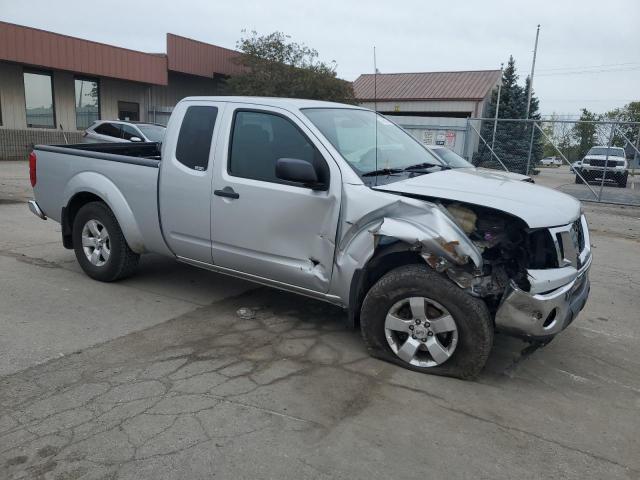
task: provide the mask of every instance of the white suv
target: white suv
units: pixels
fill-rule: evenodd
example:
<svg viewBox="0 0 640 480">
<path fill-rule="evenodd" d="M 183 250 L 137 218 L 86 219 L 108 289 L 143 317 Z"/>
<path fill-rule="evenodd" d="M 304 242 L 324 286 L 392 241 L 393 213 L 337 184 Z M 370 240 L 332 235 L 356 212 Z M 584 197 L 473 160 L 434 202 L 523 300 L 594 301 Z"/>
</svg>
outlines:
<svg viewBox="0 0 640 480">
<path fill-rule="evenodd" d="M 582 177 L 576 174 L 575 183 L 583 183 L 583 179 L 588 182 L 605 180 L 615 182 L 620 188 L 626 188 L 628 176 L 628 163 L 626 159 L 624 149 L 620 147 L 594 146 L 587 153 L 581 163 L 580 167 L 576 169 Z"/>
<path fill-rule="evenodd" d="M 100 120 L 93 123 L 83 134 L 83 143 L 129 142 L 149 142 L 162 143 L 166 129 L 163 125 L 149 123 L 133 122 Z"/>
</svg>

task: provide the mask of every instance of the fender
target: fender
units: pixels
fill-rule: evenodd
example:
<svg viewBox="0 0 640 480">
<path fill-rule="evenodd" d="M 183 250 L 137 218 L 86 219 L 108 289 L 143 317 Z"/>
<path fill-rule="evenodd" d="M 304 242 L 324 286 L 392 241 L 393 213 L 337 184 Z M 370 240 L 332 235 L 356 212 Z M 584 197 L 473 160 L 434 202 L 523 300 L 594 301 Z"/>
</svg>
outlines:
<svg viewBox="0 0 640 480">
<path fill-rule="evenodd" d="M 364 269 L 380 245 L 400 241 L 409 249 L 420 254 L 428 264 L 434 267 L 434 262 L 445 261 L 455 265 L 472 265 L 477 269 L 481 269 L 483 262 L 481 253 L 451 217 L 445 209 L 431 202 L 395 195 L 382 194 L 371 200 L 380 200 L 379 204 L 356 220 L 359 212 L 345 213 L 342 223 L 344 230 L 336 252 L 334 272 L 332 279 L 331 292 L 348 304 L 352 287 L 352 281 L 358 269 Z M 362 195 L 356 189 L 352 195 Z M 344 194 L 349 195 L 347 186 Z"/>
<path fill-rule="evenodd" d="M 141 254 L 147 251 L 145 247 L 143 238 L 133 213 L 124 196 L 115 184 L 105 176 L 95 172 L 85 171 L 77 174 L 70 179 L 65 188 L 63 196 L 63 205 L 68 206 L 72 198 L 77 194 L 86 192 L 94 194 L 103 200 L 109 207 L 116 217 L 125 238 L 130 248 L 135 252 Z"/>
</svg>

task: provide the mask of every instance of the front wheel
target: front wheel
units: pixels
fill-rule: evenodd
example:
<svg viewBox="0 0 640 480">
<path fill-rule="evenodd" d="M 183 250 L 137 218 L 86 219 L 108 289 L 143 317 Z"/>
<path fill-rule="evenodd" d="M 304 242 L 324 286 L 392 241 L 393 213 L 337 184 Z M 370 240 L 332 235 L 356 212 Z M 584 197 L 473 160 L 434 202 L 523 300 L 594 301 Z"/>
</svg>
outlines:
<svg viewBox="0 0 640 480">
<path fill-rule="evenodd" d="M 468 379 L 477 376 L 485 365 L 492 346 L 494 330 L 490 315 L 484 302 L 466 293 L 446 278 L 423 265 L 414 264 L 399 267 L 385 274 L 369 291 L 364 300 L 360 317 L 362 334 L 370 353 L 374 356 L 420 372 Z"/>
<path fill-rule="evenodd" d="M 109 207 L 101 202 L 91 202 L 81 207 L 74 220 L 72 233 L 74 249 L 77 260 L 85 273 L 92 278 L 104 282 L 109 282 L 121 279 L 131 275 L 136 268 L 140 257 L 130 249 L 122 232 L 115 216 Z"/>
</svg>

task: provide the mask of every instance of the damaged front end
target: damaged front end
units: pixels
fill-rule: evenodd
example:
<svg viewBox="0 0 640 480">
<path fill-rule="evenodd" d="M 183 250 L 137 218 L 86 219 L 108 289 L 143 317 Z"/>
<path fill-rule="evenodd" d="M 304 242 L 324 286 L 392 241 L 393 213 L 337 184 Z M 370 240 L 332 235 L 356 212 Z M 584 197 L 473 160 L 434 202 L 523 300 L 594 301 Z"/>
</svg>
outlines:
<svg viewBox="0 0 640 480">
<path fill-rule="evenodd" d="M 446 272 L 450 279 L 473 295 L 483 298 L 494 315 L 496 329 L 532 340 L 547 341 L 570 324 L 585 305 L 590 287 L 588 276 L 591 260 L 588 228 L 584 215 L 567 226 L 531 229 L 522 220 L 492 209 L 452 202 L 442 204 L 481 253 L 483 264 L 480 274 L 471 275 L 468 270 L 455 265 L 441 265 L 442 260 L 430 258 L 428 264 Z"/>
<path fill-rule="evenodd" d="M 570 225 L 551 228 L 531 228 L 520 218 L 491 208 L 447 200 L 416 196 L 382 194 L 370 198 L 381 203 L 374 209 L 368 204 L 367 213 L 351 209 L 343 213 L 343 229 L 336 256 L 334 288 L 346 290 L 346 279 L 369 261 L 379 247 L 399 242 L 420 257 L 433 269 L 444 274 L 468 294 L 482 298 L 494 316 L 496 329 L 529 339 L 542 340 L 550 338 L 568 325 L 583 307 L 589 292 L 588 271 L 591 259 L 587 226 L 583 216 Z M 362 205 L 362 202 L 346 202 L 347 205 Z"/>
</svg>

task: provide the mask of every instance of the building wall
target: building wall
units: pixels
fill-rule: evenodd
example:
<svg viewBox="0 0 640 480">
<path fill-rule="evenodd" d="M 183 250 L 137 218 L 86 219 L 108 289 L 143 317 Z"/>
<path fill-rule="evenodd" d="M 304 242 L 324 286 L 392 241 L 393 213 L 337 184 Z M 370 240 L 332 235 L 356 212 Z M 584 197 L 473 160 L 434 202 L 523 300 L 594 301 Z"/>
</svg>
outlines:
<svg viewBox="0 0 640 480">
<path fill-rule="evenodd" d="M 159 86 L 155 85 L 151 87 L 152 94 L 148 120 L 155 123 L 166 124 L 172 111 L 174 106 L 182 99 L 189 96 L 205 96 L 220 95 L 223 89 L 222 80 L 218 78 L 206 78 L 193 76 L 174 72 L 170 72 L 168 78 L 168 86 Z"/>
<path fill-rule="evenodd" d="M 147 85 L 128 81 L 108 78 L 102 78 L 99 85 L 100 91 L 100 118 L 113 120 L 118 118 L 118 102 L 121 101 L 137 103 L 139 106 L 139 115 L 140 121 L 148 121 L 147 111 L 150 104 L 149 95 L 150 97 L 151 87 Z"/>
<path fill-rule="evenodd" d="M 0 128 L 12 128 L 19 129 L 26 128 L 26 113 L 22 72 L 22 66 L 5 62 L 0 62 L 0 107 L 2 110 L 2 124 Z"/>
</svg>

